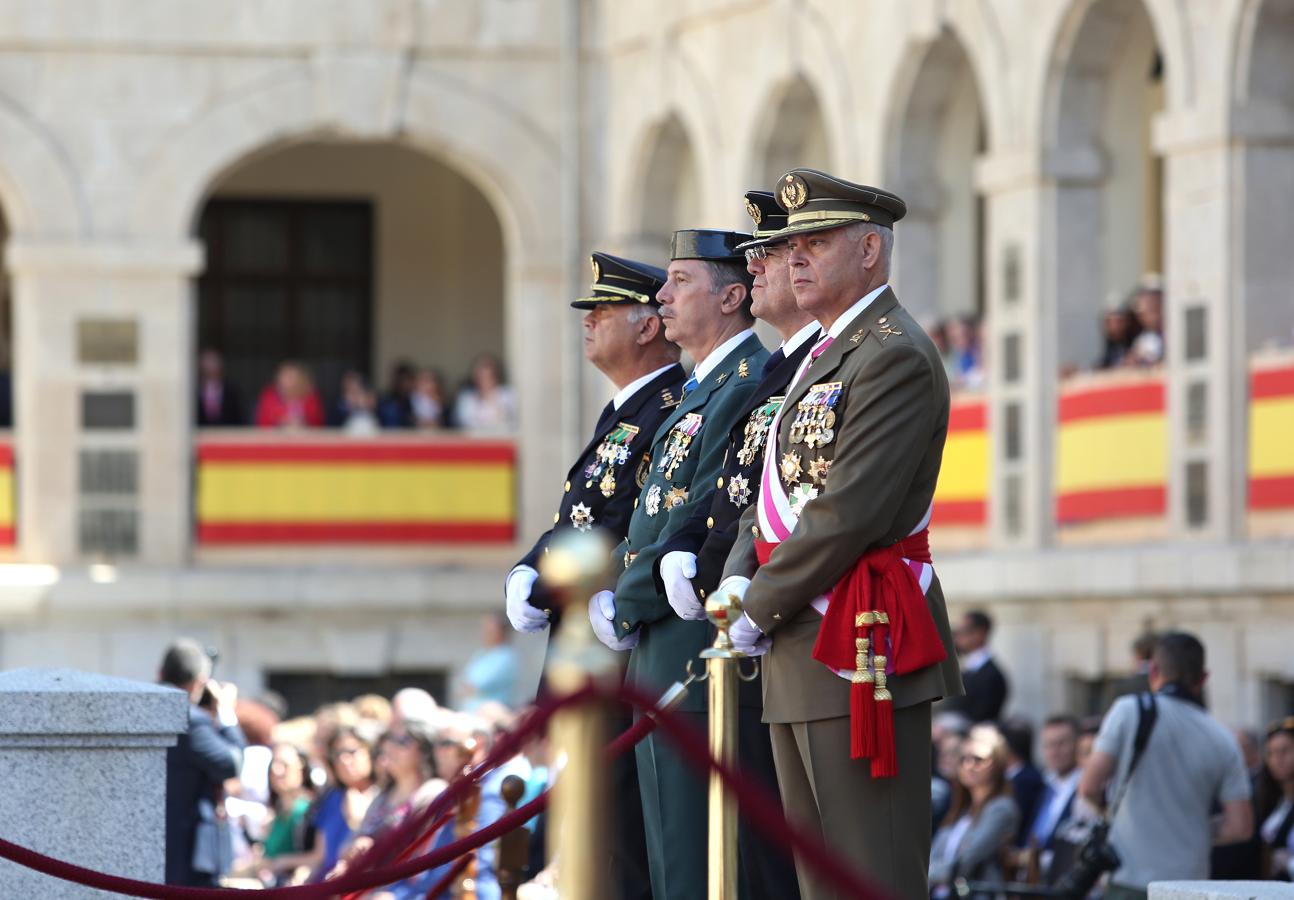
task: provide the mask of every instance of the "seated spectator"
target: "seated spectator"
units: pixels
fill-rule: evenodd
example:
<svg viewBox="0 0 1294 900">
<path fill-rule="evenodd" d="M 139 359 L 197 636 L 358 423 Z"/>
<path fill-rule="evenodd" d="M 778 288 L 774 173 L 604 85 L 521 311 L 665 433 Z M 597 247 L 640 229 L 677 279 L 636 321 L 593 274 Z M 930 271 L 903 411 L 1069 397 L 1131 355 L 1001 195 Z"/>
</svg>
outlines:
<svg viewBox="0 0 1294 900">
<path fill-rule="evenodd" d="M 443 384 L 438 373 L 429 369 L 420 369 L 417 374 L 410 400 L 412 418 L 414 427 L 420 429 L 440 429 L 448 426 L 448 408 Z"/>
<path fill-rule="evenodd" d="M 1037 812 L 1045 787 L 1043 776 L 1034 764 L 1032 753 L 1034 731 L 1030 722 L 1020 717 L 1012 717 L 1001 724 L 1001 733 L 1006 744 L 1008 756 L 1007 777 L 1011 787 L 1011 793 L 1019 812 L 1019 829 L 1014 839 L 1015 846 L 1023 846 L 1028 836 L 1028 828 Z"/>
<path fill-rule="evenodd" d="M 246 421 L 241 398 L 235 386 L 225 378 L 223 358 L 217 350 L 207 349 L 200 354 L 199 363 L 197 410 L 197 424 L 202 427 L 228 427 L 245 425 Z"/>
<path fill-rule="evenodd" d="M 377 403 L 376 396 L 368 387 L 362 375 L 352 370 L 345 373 L 342 377 L 339 395 L 330 416 L 330 424 L 343 429 L 346 433 L 357 436 L 367 436 L 375 433 L 380 429 L 376 413 Z"/>
<path fill-rule="evenodd" d="M 1096 368 L 1103 369 L 1119 368 L 1126 364 L 1138 331 L 1136 320 L 1131 311 L 1125 307 L 1107 309 L 1102 318 L 1102 335 L 1104 344 L 1102 353 L 1096 364 Z"/>
<path fill-rule="evenodd" d="M 375 734 L 382 732 L 389 729 L 393 715 L 392 702 L 378 694 L 369 693 L 355 697 L 352 701 L 352 705 L 356 712 L 361 724 Z M 427 716 L 416 716 L 430 721 L 431 717 Z"/>
<path fill-rule="evenodd" d="M 1127 363 L 1133 366 L 1148 367 L 1160 365 L 1164 361 L 1165 349 L 1163 333 L 1163 296 L 1162 283 L 1156 273 L 1144 277 L 1133 300 L 1133 311 L 1136 317 L 1139 332 L 1133 342 Z"/>
<path fill-rule="evenodd" d="M 977 389 L 983 386 L 984 382 L 978 327 L 976 320 L 968 315 L 950 318 L 944 325 L 947 344 L 945 366 L 949 369 L 950 382 L 953 388 Z"/>
<path fill-rule="evenodd" d="M 262 847 L 261 862 L 257 867 L 266 885 L 281 885 L 299 883 L 308 875 L 315 860 L 316 828 L 309 815 L 314 799 L 307 755 L 298 747 L 284 742 L 274 745 L 269 775 L 271 808 L 273 817 Z"/>
<path fill-rule="evenodd" d="M 455 408 L 454 420 L 459 427 L 470 430 L 494 432 L 506 432 L 516 428 L 516 401 L 514 392 L 504 381 L 504 376 L 501 362 L 494 356 L 486 354 L 478 357 L 473 364 L 471 372 L 471 383 L 460 392 Z"/>
<path fill-rule="evenodd" d="M 519 666 L 516 651 L 509 642 L 511 630 L 501 616 L 491 613 L 484 616 L 481 623 L 481 636 L 482 648 L 473 655 L 465 666 L 459 688 L 463 698 L 462 708 L 470 713 L 490 701 L 509 707 L 514 703 L 519 673 Z"/>
<path fill-rule="evenodd" d="M 413 417 L 411 401 L 415 380 L 415 369 L 412 363 L 402 359 L 394 365 L 387 391 L 382 396 L 378 406 L 378 417 L 382 428 L 413 428 Z"/>
<path fill-rule="evenodd" d="M 419 720 L 407 719 L 384 734 L 378 743 L 377 755 L 386 780 L 357 831 L 358 836 L 372 837 L 400 823 L 412 812 L 423 807 L 445 787 L 445 781 L 435 777 L 436 736 L 428 724 Z"/>
<path fill-rule="evenodd" d="M 255 415 L 256 426 L 264 428 L 287 428 L 322 427 L 324 420 L 321 402 L 304 367 L 295 362 L 288 361 L 280 365 L 273 384 L 266 386 L 259 398 Z"/>
<path fill-rule="evenodd" d="M 391 703 L 391 723 L 392 727 L 409 719 L 418 719 L 429 722 L 435 721 L 442 711 L 431 694 L 420 688 L 409 687 L 399 690 L 393 697 Z"/>
<path fill-rule="evenodd" d="M 328 744 L 325 762 L 330 787 L 319 801 L 315 814 L 315 828 L 319 838 L 317 845 L 320 853 L 315 869 L 322 873 L 330 872 L 336 864 L 340 853 L 364 820 L 377 789 L 374 778 L 374 769 L 370 746 L 359 730 L 351 726 L 343 726 L 334 732 Z"/>
<path fill-rule="evenodd" d="M 1265 749 L 1265 766 L 1259 777 L 1258 792 L 1258 821 L 1266 868 L 1265 877 L 1286 881 L 1294 881 L 1294 717 L 1288 717 L 1269 726 Z"/>
<path fill-rule="evenodd" d="M 1042 727 L 1041 746 L 1044 765 L 1044 788 L 1029 826 L 1027 843 L 1041 851 L 1040 866 L 1043 871 L 1049 869 L 1058 833 L 1066 826 L 1071 816 L 1081 772 L 1077 764 L 1077 750 L 1079 723 L 1075 717 L 1063 715 L 1049 717 Z"/>
<path fill-rule="evenodd" d="M 934 838 L 930 857 L 929 882 L 932 898 L 952 897 L 952 882 L 960 876 L 972 881 L 1002 882 L 999 859 L 1018 829 L 1019 813 L 1011 797 L 1006 774 L 1008 754 L 1006 743 L 1001 734 L 992 726 L 976 726 L 964 743 L 950 810 Z"/>
</svg>

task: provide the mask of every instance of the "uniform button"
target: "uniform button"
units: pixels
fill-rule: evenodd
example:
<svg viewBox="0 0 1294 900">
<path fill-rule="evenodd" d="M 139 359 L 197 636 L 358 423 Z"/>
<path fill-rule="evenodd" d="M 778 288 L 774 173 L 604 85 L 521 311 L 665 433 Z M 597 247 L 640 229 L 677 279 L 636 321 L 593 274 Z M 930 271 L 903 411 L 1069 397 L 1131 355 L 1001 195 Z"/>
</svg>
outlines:
<svg viewBox="0 0 1294 900">
<path fill-rule="evenodd" d="M 543 611 L 545 615 L 551 616 L 553 610 L 546 608 Z"/>
<path fill-rule="evenodd" d="M 759 531 L 757 526 L 752 526 L 751 529 L 752 535 L 758 537 Z"/>
<path fill-rule="evenodd" d="M 634 499 L 633 508 L 635 509 L 637 508 L 639 500 L 640 499 L 636 498 Z"/>
<path fill-rule="evenodd" d="M 706 596 L 706 591 L 703 589 L 698 589 L 698 594 L 701 599 L 704 599 Z"/>
<path fill-rule="evenodd" d="M 621 626 L 626 630 L 630 628 L 630 624 L 626 621 L 622 621 Z"/>
<path fill-rule="evenodd" d="M 560 520 L 560 513 L 555 513 L 554 518 L 554 524 L 557 524 Z"/>
<path fill-rule="evenodd" d="M 720 476 L 717 481 L 717 488 L 722 489 L 724 485 L 724 479 Z"/>
<path fill-rule="evenodd" d="M 570 492 L 572 486 L 570 480 L 566 480 L 564 488 L 565 492 Z"/>
<path fill-rule="evenodd" d="M 714 517 L 707 517 L 706 524 L 707 528 L 714 528 Z"/>
<path fill-rule="evenodd" d="M 780 613 L 774 613 L 772 617 L 776 620 L 781 620 L 782 617 Z"/>
<path fill-rule="evenodd" d="M 887 317 L 882 317 L 878 320 L 878 324 L 883 325 L 887 323 Z"/>
</svg>

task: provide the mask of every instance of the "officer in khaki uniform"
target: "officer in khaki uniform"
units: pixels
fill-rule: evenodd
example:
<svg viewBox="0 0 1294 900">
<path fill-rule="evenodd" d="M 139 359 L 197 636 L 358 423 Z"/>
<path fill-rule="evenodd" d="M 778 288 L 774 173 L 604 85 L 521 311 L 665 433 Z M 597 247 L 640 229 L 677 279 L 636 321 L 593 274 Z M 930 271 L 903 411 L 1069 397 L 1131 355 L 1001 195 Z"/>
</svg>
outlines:
<svg viewBox="0 0 1294 900">
<path fill-rule="evenodd" d="M 755 387 L 768 354 L 753 331 L 749 292 L 751 281 L 742 253 L 735 248 L 750 235 L 722 231 L 687 230 L 673 234 L 668 281 L 658 294 L 666 333 L 698 362 L 685 387 L 682 401 L 654 434 L 646 479 L 630 521 L 627 538 L 617 550 L 625 567 L 613 588 L 591 598 L 589 612 L 595 634 L 612 649 L 630 651 L 627 680 L 655 694 L 684 679 L 687 665 L 699 666 L 698 654 L 709 644 L 709 623 L 680 619 L 654 584 L 653 565 L 664 542 L 702 505 L 707 504 L 721 468 L 729 432 Z M 701 900 L 706 894 L 706 782 L 659 736 L 653 734 L 637 745 L 636 754 L 654 900 Z M 706 693 L 692 689 L 679 711 L 705 733 Z"/>
<path fill-rule="evenodd" d="M 746 615 L 732 629 L 735 644 L 752 650 L 770 637 L 772 646 L 764 658 L 764 718 L 770 725 L 779 784 L 789 817 L 818 826 L 825 841 L 898 898 L 925 897 L 930 845 L 931 701 L 962 693 L 942 591 L 930 563 L 925 537 L 948 424 L 949 390 L 939 353 L 887 285 L 894 224 L 906 211 L 901 198 L 808 169 L 795 169 L 780 180 L 775 193 L 787 214 L 788 263 L 798 305 L 815 316 L 825 331 L 791 384 L 767 447 L 759 500 L 744 516 L 720 588 L 742 597 Z M 894 603 L 905 611 L 904 629 L 864 632 L 851 610 L 842 632 L 827 630 L 858 583 L 869 599 Z M 843 638 L 852 656 L 856 636 L 874 637 L 874 644 L 859 642 L 858 663 L 814 659 L 824 639 Z M 868 737 L 889 753 L 898 773 L 877 770 L 878 758 L 857 758 L 856 742 L 866 745 Z M 800 888 L 805 900 L 838 896 L 800 868 Z M 850 691 L 864 691 L 876 720 L 853 715 Z M 893 666 L 919 651 L 928 662 L 901 675 Z M 876 727 L 882 712 L 893 736 Z M 925 635 L 924 647 L 903 636 Z"/>
</svg>

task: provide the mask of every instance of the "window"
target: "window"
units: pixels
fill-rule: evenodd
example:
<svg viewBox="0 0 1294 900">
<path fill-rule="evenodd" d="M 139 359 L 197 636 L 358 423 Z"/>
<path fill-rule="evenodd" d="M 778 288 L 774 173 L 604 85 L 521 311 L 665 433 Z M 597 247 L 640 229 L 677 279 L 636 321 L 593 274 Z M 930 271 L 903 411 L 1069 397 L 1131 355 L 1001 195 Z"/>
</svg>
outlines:
<svg viewBox="0 0 1294 900">
<path fill-rule="evenodd" d="M 345 371 L 353 368 L 370 375 L 372 359 L 373 212 L 370 202 L 350 202 L 217 198 L 206 204 L 198 231 L 206 244 L 207 267 L 198 284 L 198 347 L 215 349 L 224 356 L 226 376 L 246 400 L 249 414 L 261 390 L 270 382 L 279 363 L 290 358 L 305 364 L 323 398 L 331 397 Z"/>
</svg>

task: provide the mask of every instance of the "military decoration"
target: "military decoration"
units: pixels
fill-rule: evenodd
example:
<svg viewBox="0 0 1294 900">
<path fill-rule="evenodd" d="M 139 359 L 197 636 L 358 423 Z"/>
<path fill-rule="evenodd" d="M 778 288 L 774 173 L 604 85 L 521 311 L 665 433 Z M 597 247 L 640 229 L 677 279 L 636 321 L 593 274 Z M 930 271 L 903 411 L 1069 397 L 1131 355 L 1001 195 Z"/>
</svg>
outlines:
<svg viewBox="0 0 1294 900">
<path fill-rule="evenodd" d="M 592 271 L 593 281 L 596 285 L 601 279 L 600 267 L 596 257 L 591 256 L 590 259 Z"/>
<path fill-rule="evenodd" d="M 755 225 L 761 224 L 762 218 L 762 210 L 748 198 L 744 201 L 747 214 L 753 221 Z"/>
<path fill-rule="evenodd" d="M 801 176 L 794 174 L 787 174 L 784 179 L 779 192 L 779 197 L 785 209 L 793 211 L 804 205 L 808 198 L 808 185 Z"/>
<path fill-rule="evenodd" d="M 833 408 L 839 399 L 843 385 L 840 381 L 813 385 L 797 405 L 796 415 L 792 422 L 789 436 L 791 444 L 804 443 L 810 448 L 819 448 L 831 442 L 835 438 L 834 426 L 837 420 L 836 414 Z"/>
<path fill-rule="evenodd" d="M 794 451 L 789 451 L 782 455 L 780 466 L 781 477 L 788 485 L 799 480 L 802 469 L 802 464 L 800 455 Z"/>
<path fill-rule="evenodd" d="M 819 494 L 818 489 L 812 485 L 806 484 L 800 484 L 791 492 L 790 499 L 790 506 L 791 510 L 795 516 L 799 517 L 802 513 L 804 506 L 811 500 L 816 498 Z"/>
<path fill-rule="evenodd" d="M 646 513 L 649 517 L 655 517 L 660 511 L 662 499 L 662 490 L 660 484 L 653 484 L 647 493 L 644 504 Z"/>
<path fill-rule="evenodd" d="M 819 456 L 810 462 L 808 470 L 809 477 L 815 482 L 819 484 L 825 484 L 825 480 L 832 463 L 832 461 Z"/>
<path fill-rule="evenodd" d="M 666 441 L 662 457 L 656 468 L 667 480 L 672 480 L 674 472 L 689 454 L 692 442 L 701 429 L 704 417 L 697 413 L 688 413 L 671 428 Z"/>
<path fill-rule="evenodd" d="M 740 474 L 734 474 L 729 480 L 727 488 L 727 496 L 731 503 L 743 509 L 749 502 L 751 498 L 751 492 L 748 478 Z"/>
<path fill-rule="evenodd" d="M 679 486 L 673 486 L 664 496 L 664 508 L 667 510 L 680 506 L 687 501 L 688 493 L 687 489 Z"/>
<path fill-rule="evenodd" d="M 570 515 L 571 522 L 576 531 L 583 532 L 587 532 L 591 531 L 594 520 L 591 508 L 581 502 L 572 508 Z"/>
<path fill-rule="evenodd" d="M 743 358 L 740 362 L 738 368 L 738 377 L 745 380 L 749 375 L 749 367 L 747 359 Z"/>
<path fill-rule="evenodd" d="M 595 451 L 594 460 L 585 469 L 586 487 L 591 487 L 594 479 L 600 478 L 598 485 L 603 496 L 609 498 L 614 494 L 616 487 L 615 473 L 617 468 L 626 464 L 630 458 L 629 446 L 639 431 L 639 427 L 621 421 L 613 430 L 606 435 Z"/>
<path fill-rule="evenodd" d="M 635 480 L 636 486 L 640 489 L 644 487 L 648 479 L 651 468 L 651 457 L 650 453 L 645 453 L 642 459 L 635 476 Z"/>
<path fill-rule="evenodd" d="M 743 444 L 737 454 L 738 462 L 743 466 L 749 466 L 755 461 L 765 442 L 768 430 L 773 419 L 782 405 L 784 397 L 771 397 L 761 406 L 752 411 L 748 418 L 744 429 Z"/>
</svg>

